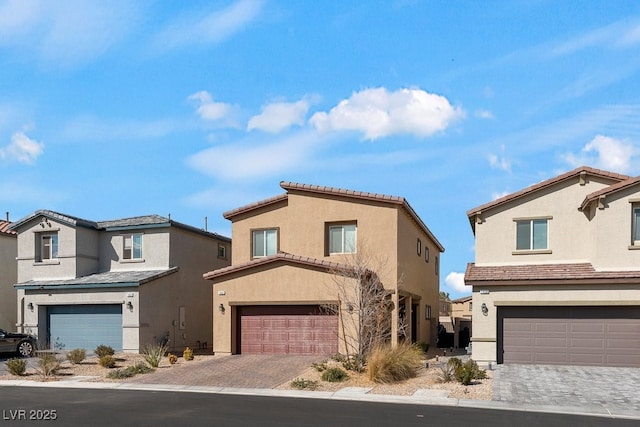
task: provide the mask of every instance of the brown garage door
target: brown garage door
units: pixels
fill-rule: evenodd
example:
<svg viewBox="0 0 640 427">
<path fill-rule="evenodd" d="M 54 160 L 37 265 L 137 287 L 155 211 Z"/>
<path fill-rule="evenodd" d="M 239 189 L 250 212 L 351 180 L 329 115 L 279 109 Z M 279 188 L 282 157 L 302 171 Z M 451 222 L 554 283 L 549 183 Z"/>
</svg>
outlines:
<svg viewBox="0 0 640 427">
<path fill-rule="evenodd" d="M 640 307 L 498 307 L 498 363 L 519 363 L 564 364 L 603 366 L 627 366 L 640 367 Z"/>
<path fill-rule="evenodd" d="M 337 315 L 327 315 L 317 306 L 296 305 L 298 306 L 247 306 L 239 307 L 239 344 L 240 352 L 244 354 L 271 354 L 330 355 L 338 353 L 338 322 Z"/>
</svg>

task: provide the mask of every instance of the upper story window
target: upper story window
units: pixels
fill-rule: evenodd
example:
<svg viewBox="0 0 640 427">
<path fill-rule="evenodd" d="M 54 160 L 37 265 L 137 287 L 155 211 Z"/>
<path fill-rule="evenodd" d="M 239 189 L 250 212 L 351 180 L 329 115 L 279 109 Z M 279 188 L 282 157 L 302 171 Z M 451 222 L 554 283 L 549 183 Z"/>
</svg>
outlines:
<svg viewBox="0 0 640 427">
<path fill-rule="evenodd" d="M 640 205 L 634 203 L 632 211 L 632 246 L 640 246 Z"/>
<path fill-rule="evenodd" d="M 261 230 L 256 230 L 252 231 L 252 257 L 263 257 L 277 254 L 278 248 L 278 229 L 263 229 Z"/>
<path fill-rule="evenodd" d="M 331 254 L 356 253 L 356 240 L 357 228 L 356 224 L 344 224 L 340 225 L 333 225 L 329 226 L 329 253 Z"/>
<path fill-rule="evenodd" d="M 218 257 L 221 258 L 226 259 L 227 257 L 227 250 L 226 246 L 219 244 L 218 247 Z"/>
<path fill-rule="evenodd" d="M 36 261 L 40 262 L 44 261 L 53 260 L 58 258 L 58 232 L 54 233 L 40 233 L 37 238 L 36 249 Z"/>
<path fill-rule="evenodd" d="M 548 250 L 548 218 L 543 218 L 541 219 L 536 219 L 516 220 L 516 250 L 521 251 Z"/>
<path fill-rule="evenodd" d="M 418 237 L 417 242 L 417 248 L 416 246 L 417 251 L 417 255 L 420 256 L 422 252 L 422 243 L 420 239 Z"/>
<path fill-rule="evenodd" d="M 142 259 L 142 234 L 131 234 L 123 236 L 123 259 L 128 260 L 138 260 Z"/>
<path fill-rule="evenodd" d="M 425 246 L 425 261 L 428 262 L 429 262 L 429 247 L 427 246 Z"/>
</svg>

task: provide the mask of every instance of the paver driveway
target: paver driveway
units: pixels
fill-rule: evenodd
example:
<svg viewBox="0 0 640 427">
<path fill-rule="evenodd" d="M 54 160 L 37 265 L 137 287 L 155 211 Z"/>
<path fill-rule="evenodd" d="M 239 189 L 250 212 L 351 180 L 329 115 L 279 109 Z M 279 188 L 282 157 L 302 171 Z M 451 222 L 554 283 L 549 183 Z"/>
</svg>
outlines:
<svg viewBox="0 0 640 427">
<path fill-rule="evenodd" d="M 640 369 L 636 368 L 593 367 L 581 366 L 525 365 L 510 364 L 498 366 L 494 374 L 493 400 L 524 404 L 577 407 L 593 410 L 602 409 L 620 413 L 631 412 L 640 413 Z"/>
<path fill-rule="evenodd" d="M 182 366 L 174 368 L 169 367 L 157 369 L 154 373 L 134 376 L 126 382 L 150 384 L 163 384 L 230 387 L 249 388 L 272 388 L 292 379 L 298 374 L 310 367 L 313 362 L 323 360 L 321 356 L 267 355 L 232 355 L 230 356 L 214 356 L 195 362 L 182 362 Z"/>
</svg>

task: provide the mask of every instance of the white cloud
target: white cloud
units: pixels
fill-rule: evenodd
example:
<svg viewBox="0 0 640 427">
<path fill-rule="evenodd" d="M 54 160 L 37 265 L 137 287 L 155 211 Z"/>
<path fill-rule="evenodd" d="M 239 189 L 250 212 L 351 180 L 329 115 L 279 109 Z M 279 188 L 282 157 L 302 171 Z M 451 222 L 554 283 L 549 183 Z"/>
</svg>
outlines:
<svg viewBox="0 0 640 427">
<path fill-rule="evenodd" d="M 254 129 L 272 133 L 280 132 L 289 128 L 294 125 L 303 126 L 305 121 L 305 117 L 310 107 L 310 103 L 309 99 L 303 99 L 296 102 L 275 102 L 262 107 L 260 114 L 252 117 L 248 122 L 247 131 L 255 130 Z"/>
<path fill-rule="evenodd" d="M 77 141 L 89 141 L 140 140 L 161 138 L 178 130 L 186 126 L 171 119 L 143 120 L 139 120 L 112 118 L 107 119 L 95 117 L 90 115 L 83 115 L 71 119 L 63 126 L 61 134 L 62 138 Z"/>
<path fill-rule="evenodd" d="M 629 171 L 631 166 L 631 160 L 634 154 L 634 147 L 631 142 L 608 137 L 602 135 L 598 135 L 584 146 L 580 154 L 569 153 L 563 156 L 566 161 L 575 167 L 581 165 L 588 165 L 616 172 L 625 173 Z"/>
<path fill-rule="evenodd" d="M 586 49 L 598 46 L 607 46 L 621 48 L 625 48 L 633 46 L 640 42 L 640 24 L 637 20 L 631 21 L 625 19 L 579 35 L 557 44 L 546 49 L 549 56 L 553 57 L 569 55 Z"/>
<path fill-rule="evenodd" d="M 62 2 L 55 2 L 40 0 L 11 0 L 0 4 L 0 46 L 12 47 L 17 53 L 32 52 L 43 60 L 57 62 L 63 66 L 92 59 L 100 55 L 119 42 L 135 27 L 139 16 L 136 3 L 124 0 L 111 0 L 107 1 L 97 0 L 70 0 Z"/>
<path fill-rule="evenodd" d="M 263 142 L 246 141 L 212 147 L 192 155 L 187 161 L 190 166 L 204 174 L 225 180 L 248 179 L 254 179 L 281 175 L 286 172 L 305 167 L 305 165 L 314 154 L 313 146 L 318 137 L 310 133 L 305 135 L 301 134 L 295 135 L 285 139 L 263 143 Z"/>
<path fill-rule="evenodd" d="M 239 32 L 258 17 L 262 9 L 263 1 L 257 0 L 240 0 L 224 9 L 189 15 L 180 17 L 157 36 L 157 47 L 163 50 L 194 44 L 214 44 L 222 42 Z"/>
<path fill-rule="evenodd" d="M 464 278 L 464 273 L 454 272 L 450 272 L 445 279 L 445 283 L 447 287 L 459 293 L 468 292 L 470 291 L 470 288 L 465 285 Z"/>
<path fill-rule="evenodd" d="M 0 147 L 0 159 L 21 162 L 19 163 L 32 164 L 44 151 L 44 144 L 30 138 L 22 132 L 17 132 L 12 135 L 10 144 L 4 147 Z"/>
<path fill-rule="evenodd" d="M 214 121 L 222 120 L 228 116 L 232 109 L 231 105 L 229 104 L 214 101 L 210 93 L 206 91 L 200 91 L 189 96 L 188 99 L 195 102 L 198 106 L 197 113 L 203 120 Z"/>
<path fill-rule="evenodd" d="M 481 119 L 493 119 L 495 118 L 492 112 L 488 110 L 479 109 L 474 112 L 474 116 Z"/>
<path fill-rule="evenodd" d="M 427 92 L 419 89 L 401 89 L 391 93 L 385 88 L 375 88 L 353 93 L 351 97 L 342 101 L 328 112 L 319 112 L 314 114 L 309 121 L 319 132 L 340 131 L 356 131 L 364 133 L 364 139 L 372 140 L 396 134 L 409 134 L 421 137 L 427 137 L 444 130 L 453 122 L 464 117 L 464 111 L 458 107 L 453 107 L 445 97 Z"/>
<path fill-rule="evenodd" d="M 507 158 L 498 156 L 494 154 L 490 154 L 489 153 L 488 158 L 491 168 L 503 170 L 509 172 L 511 169 L 511 163 Z"/>
<path fill-rule="evenodd" d="M 504 191 L 500 192 L 493 192 L 492 195 L 492 200 L 496 200 L 508 195 L 511 193 L 507 191 Z"/>
</svg>

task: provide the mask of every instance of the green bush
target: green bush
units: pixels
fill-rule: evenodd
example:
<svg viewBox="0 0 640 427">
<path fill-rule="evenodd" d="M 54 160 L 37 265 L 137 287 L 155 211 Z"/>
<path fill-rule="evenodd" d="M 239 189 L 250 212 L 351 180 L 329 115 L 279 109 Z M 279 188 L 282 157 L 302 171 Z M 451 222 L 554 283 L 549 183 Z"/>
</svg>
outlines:
<svg viewBox="0 0 640 427">
<path fill-rule="evenodd" d="M 292 388 L 300 390 L 305 390 L 303 389 L 312 390 L 316 390 L 318 387 L 318 382 L 313 380 L 309 380 L 301 378 L 295 378 L 290 384 Z"/>
<path fill-rule="evenodd" d="M 67 360 L 74 365 L 76 365 L 80 363 L 85 359 L 86 355 L 86 351 L 83 349 L 74 349 L 67 354 Z"/>
<path fill-rule="evenodd" d="M 447 362 L 447 366 L 448 366 L 455 370 L 460 368 L 462 365 L 463 364 L 460 358 L 456 357 L 451 357 Z"/>
<path fill-rule="evenodd" d="M 420 342 L 417 344 L 424 353 L 427 353 L 429 349 L 429 343 L 424 342 Z"/>
<path fill-rule="evenodd" d="M 187 361 L 192 361 L 194 358 L 193 350 L 188 347 L 186 347 L 183 352 L 183 359 Z"/>
<path fill-rule="evenodd" d="M 393 347 L 389 344 L 375 348 L 368 359 L 367 368 L 368 377 L 372 381 L 379 383 L 390 383 L 402 381 L 416 376 L 419 368 L 422 364 L 423 353 L 419 347 L 408 343 L 401 343 Z"/>
<path fill-rule="evenodd" d="M 326 370 L 327 368 L 327 362 L 326 360 L 319 363 L 314 362 L 313 364 L 312 362 L 312 367 L 318 372 L 322 372 Z"/>
<path fill-rule="evenodd" d="M 103 367 L 107 368 L 111 368 L 115 367 L 116 364 L 115 359 L 112 355 L 103 355 L 103 356 L 99 358 L 99 364 Z"/>
<path fill-rule="evenodd" d="M 116 353 L 112 347 L 104 345 L 100 344 L 102 345 L 97 346 L 97 347 L 94 352 L 98 358 L 102 358 L 104 356 L 112 356 Z"/>
<path fill-rule="evenodd" d="M 442 365 L 444 366 L 440 366 L 440 370 L 437 374 L 437 378 L 436 376 L 437 381 L 441 383 L 445 383 L 450 382 L 454 380 L 454 371 L 452 367 L 447 365 Z"/>
<path fill-rule="evenodd" d="M 321 377 L 323 381 L 332 382 L 340 382 L 348 379 L 348 375 L 343 369 L 336 367 L 327 368 L 322 374 Z"/>
<path fill-rule="evenodd" d="M 469 385 L 473 380 L 478 379 L 486 379 L 486 371 L 479 368 L 477 364 L 474 360 L 470 359 L 465 363 L 461 363 L 454 367 L 454 375 L 457 381 L 464 385 Z"/>
<path fill-rule="evenodd" d="M 114 379 L 122 379 L 131 377 L 137 374 L 143 374 L 154 371 L 149 366 L 142 362 L 140 362 L 135 365 L 126 368 L 116 369 L 111 371 L 107 374 L 107 378 Z"/>
<path fill-rule="evenodd" d="M 25 375 L 27 363 L 26 359 L 14 358 L 6 361 L 6 365 L 7 369 L 11 375 L 20 376 Z"/>
<path fill-rule="evenodd" d="M 142 353 L 145 360 L 151 367 L 157 368 L 167 351 L 167 346 L 160 344 L 151 344 L 145 346 Z"/>
</svg>

